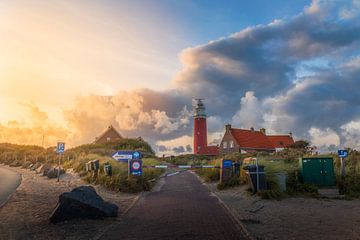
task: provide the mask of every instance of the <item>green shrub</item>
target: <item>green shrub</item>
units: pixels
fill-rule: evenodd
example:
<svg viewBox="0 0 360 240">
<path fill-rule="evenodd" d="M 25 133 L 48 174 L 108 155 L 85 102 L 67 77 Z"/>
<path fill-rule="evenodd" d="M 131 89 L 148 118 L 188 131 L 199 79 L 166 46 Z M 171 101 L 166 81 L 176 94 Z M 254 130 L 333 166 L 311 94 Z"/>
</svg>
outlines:
<svg viewBox="0 0 360 240">
<path fill-rule="evenodd" d="M 149 144 L 142 140 L 134 139 L 123 139 L 118 141 L 101 144 L 89 144 L 83 145 L 67 150 L 61 159 L 61 164 L 66 170 L 71 168 L 81 176 L 83 180 L 89 183 L 93 183 L 102 185 L 111 190 L 127 192 L 137 192 L 150 190 L 152 186 L 149 181 L 157 178 L 165 171 L 162 169 L 143 169 L 143 176 L 139 177 L 128 177 L 127 164 L 116 161 L 109 157 L 112 152 L 123 149 L 130 150 L 140 150 L 144 156 L 152 156 L 152 158 L 143 158 L 143 165 L 151 165 L 160 164 L 157 158 L 153 157 L 154 153 Z M 14 166 L 22 166 L 26 167 L 33 163 L 38 162 L 52 164 L 58 164 L 58 156 L 52 147 L 45 149 L 40 147 L 10 144 L 0 144 L 0 162 Z M 98 158 L 100 165 L 100 170 L 98 176 L 94 177 L 91 173 L 85 171 L 85 163 Z M 104 175 L 103 167 L 105 162 L 111 163 L 113 175 L 109 176 Z"/>
<path fill-rule="evenodd" d="M 216 168 L 214 169 L 200 169 L 196 170 L 196 172 L 200 177 L 204 179 L 205 182 L 212 182 L 219 181 L 220 177 L 220 169 Z"/>
<path fill-rule="evenodd" d="M 277 199 L 277 200 L 281 199 L 284 195 L 281 190 L 279 186 L 278 181 L 276 175 L 271 174 L 266 176 L 266 180 L 267 188 L 266 190 L 262 190 L 257 193 L 264 199 Z"/>
<path fill-rule="evenodd" d="M 338 177 L 337 184 L 340 193 L 345 195 L 351 198 L 359 198 L 360 196 L 360 175 L 358 174 L 350 174 L 350 173 L 346 175 L 344 179 L 343 179 L 340 177 Z"/>
<path fill-rule="evenodd" d="M 228 188 L 229 188 L 240 185 L 240 178 L 238 176 L 234 176 L 227 181 L 223 183 L 219 183 L 217 186 L 218 191 L 219 190 L 222 190 Z"/>
<path fill-rule="evenodd" d="M 299 180 L 299 175 L 298 171 L 293 171 L 288 173 L 287 178 L 286 187 L 287 185 L 286 193 L 290 195 L 305 195 L 315 197 L 319 196 L 318 195 L 318 187 L 312 184 L 305 183 L 301 183 Z"/>
</svg>

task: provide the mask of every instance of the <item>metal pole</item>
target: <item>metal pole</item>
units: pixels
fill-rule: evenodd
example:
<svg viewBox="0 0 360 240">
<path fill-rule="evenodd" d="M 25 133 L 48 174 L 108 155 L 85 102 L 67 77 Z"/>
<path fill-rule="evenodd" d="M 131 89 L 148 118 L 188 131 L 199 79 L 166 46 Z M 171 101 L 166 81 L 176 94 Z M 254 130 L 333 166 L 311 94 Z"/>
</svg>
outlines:
<svg viewBox="0 0 360 240">
<path fill-rule="evenodd" d="M 58 167 L 57 178 L 57 182 L 59 182 L 60 172 L 60 168 L 61 158 L 61 154 L 57 154 L 59 155 L 58 160 Z"/>
<path fill-rule="evenodd" d="M 345 170 L 345 159 L 342 157 L 340 157 L 341 163 L 341 177 L 344 178 L 345 178 L 346 173 Z"/>
<path fill-rule="evenodd" d="M 128 179 L 130 176 L 130 160 L 128 160 Z"/>
<path fill-rule="evenodd" d="M 258 162 L 257 158 L 255 158 L 256 160 L 256 167 L 257 181 L 257 192 L 259 189 L 259 173 L 258 166 Z"/>
</svg>

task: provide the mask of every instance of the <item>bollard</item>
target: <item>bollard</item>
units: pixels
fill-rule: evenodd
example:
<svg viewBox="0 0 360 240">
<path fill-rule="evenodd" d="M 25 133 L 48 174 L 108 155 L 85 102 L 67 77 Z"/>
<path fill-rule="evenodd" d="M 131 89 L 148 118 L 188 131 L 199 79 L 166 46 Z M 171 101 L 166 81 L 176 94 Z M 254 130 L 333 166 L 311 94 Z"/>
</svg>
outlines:
<svg viewBox="0 0 360 240">
<path fill-rule="evenodd" d="M 98 176 L 100 165 L 99 160 L 95 160 L 91 161 L 91 162 L 93 169 L 93 177 L 96 179 Z"/>
<path fill-rule="evenodd" d="M 106 176 L 112 176 L 112 167 L 107 161 L 104 165 L 104 172 Z"/>
</svg>

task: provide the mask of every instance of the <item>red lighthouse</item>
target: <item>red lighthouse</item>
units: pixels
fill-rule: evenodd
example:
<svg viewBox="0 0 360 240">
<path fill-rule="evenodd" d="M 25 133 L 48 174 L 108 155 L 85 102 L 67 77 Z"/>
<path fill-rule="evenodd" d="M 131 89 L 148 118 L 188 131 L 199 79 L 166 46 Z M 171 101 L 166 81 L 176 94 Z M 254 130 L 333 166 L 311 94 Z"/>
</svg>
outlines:
<svg viewBox="0 0 360 240">
<path fill-rule="evenodd" d="M 207 146 L 207 127 L 206 120 L 205 107 L 202 101 L 202 99 L 194 99 L 196 100 L 196 104 L 194 110 L 194 154 L 201 154 L 205 153 Z"/>
</svg>

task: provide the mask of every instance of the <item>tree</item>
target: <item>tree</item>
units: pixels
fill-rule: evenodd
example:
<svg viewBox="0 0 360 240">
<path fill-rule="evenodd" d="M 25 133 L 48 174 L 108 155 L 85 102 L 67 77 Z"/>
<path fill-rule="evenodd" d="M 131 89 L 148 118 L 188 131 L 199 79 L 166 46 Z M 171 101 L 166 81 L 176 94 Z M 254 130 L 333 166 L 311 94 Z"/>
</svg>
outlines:
<svg viewBox="0 0 360 240">
<path fill-rule="evenodd" d="M 300 149 L 304 150 L 308 150 L 308 149 L 310 145 L 310 143 L 308 141 L 304 140 L 297 140 L 299 141 L 295 141 L 291 146 L 290 144 L 289 148 Z"/>
</svg>

